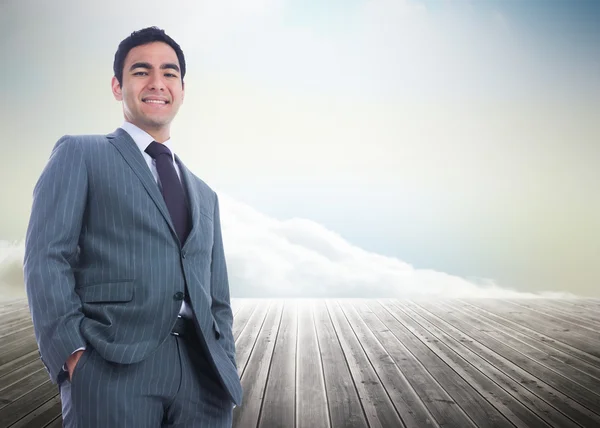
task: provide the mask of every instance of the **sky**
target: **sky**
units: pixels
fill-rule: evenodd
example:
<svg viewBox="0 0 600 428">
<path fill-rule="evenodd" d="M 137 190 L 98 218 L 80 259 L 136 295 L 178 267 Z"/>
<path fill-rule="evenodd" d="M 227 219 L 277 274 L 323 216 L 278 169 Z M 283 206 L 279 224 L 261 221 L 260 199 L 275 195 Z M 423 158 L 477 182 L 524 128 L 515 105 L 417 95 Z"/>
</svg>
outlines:
<svg viewBox="0 0 600 428">
<path fill-rule="evenodd" d="M 157 24 L 182 45 L 188 67 L 185 102 L 171 128 L 175 151 L 190 169 L 223 196 L 223 233 L 233 296 L 411 296 L 417 294 L 448 296 L 512 296 L 519 293 L 600 297 L 600 167 L 600 29 L 600 3 L 595 1 L 551 0 L 494 1 L 442 0 L 269 0 L 81 2 L 77 1 L 3 0 L 0 4 L 0 91 L 9 100 L 1 105 L 4 156 L 0 157 L 0 286 L 6 296 L 22 292 L 21 259 L 33 188 L 56 140 L 64 134 L 109 133 L 122 123 L 122 110 L 110 91 L 113 55 L 119 42 L 133 30 Z"/>
</svg>

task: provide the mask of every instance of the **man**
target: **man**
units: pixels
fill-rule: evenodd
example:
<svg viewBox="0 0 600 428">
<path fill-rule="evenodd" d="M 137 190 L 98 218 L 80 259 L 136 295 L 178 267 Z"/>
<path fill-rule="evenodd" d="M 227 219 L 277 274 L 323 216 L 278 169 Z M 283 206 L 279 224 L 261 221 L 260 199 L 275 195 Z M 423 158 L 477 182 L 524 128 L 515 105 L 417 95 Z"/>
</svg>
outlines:
<svg viewBox="0 0 600 428">
<path fill-rule="evenodd" d="M 61 393 L 64 426 L 85 428 L 152 427 L 231 427 L 233 404 L 241 404 L 242 392 L 236 365 L 228 280 L 222 240 L 217 195 L 171 152 L 170 125 L 184 99 L 185 58 L 179 45 L 161 30 L 153 26 L 133 33 L 120 43 L 114 59 L 113 96 L 122 103 L 125 123 L 110 135 L 64 136 L 57 142 L 34 190 L 33 206 L 26 239 L 24 270 L 30 309 L 42 361 Z"/>
</svg>

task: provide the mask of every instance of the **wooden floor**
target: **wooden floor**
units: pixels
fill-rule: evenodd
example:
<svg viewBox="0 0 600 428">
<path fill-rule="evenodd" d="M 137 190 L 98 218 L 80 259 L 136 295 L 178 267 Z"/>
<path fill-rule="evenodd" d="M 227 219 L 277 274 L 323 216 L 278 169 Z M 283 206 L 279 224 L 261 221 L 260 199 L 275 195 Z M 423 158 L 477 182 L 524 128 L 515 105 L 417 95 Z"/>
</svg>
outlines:
<svg viewBox="0 0 600 428">
<path fill-rule="evenodd" d="M 600 427 L 600 299 L 558 300 L 439 300 L 417 301 L 385 300 L 270 300 L 234 299 L 232 303 L 235 315 L 234 328 L 238 365 L 244 391 L 244 404 L 234 410 L 234 427 L 294 427 L 303 428 L 336 427 Z M 61 427 L 59 397 L 39 359 L 26 301 L 20 300 L 0 305 L 0 427 Z"/>
</svg>

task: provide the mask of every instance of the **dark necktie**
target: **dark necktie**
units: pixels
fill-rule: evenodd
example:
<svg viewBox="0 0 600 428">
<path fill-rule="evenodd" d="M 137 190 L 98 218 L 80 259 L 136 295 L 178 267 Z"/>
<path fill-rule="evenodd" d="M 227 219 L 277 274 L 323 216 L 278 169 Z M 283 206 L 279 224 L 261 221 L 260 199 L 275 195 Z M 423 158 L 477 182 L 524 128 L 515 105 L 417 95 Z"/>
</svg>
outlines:
<svg viewBox="0 0 600 428">
<path fill-rule="evenodd" d="M 169 212 L 178 237 L 182 247 L 190 231 L 189 215 L 184 190 L 173 163 L 173 159 L 171 151 L 165 145 L 152 141 L 145 150 L 156 162 L 156 167 L 161 185 L 161 191 Z"/>
</svg>

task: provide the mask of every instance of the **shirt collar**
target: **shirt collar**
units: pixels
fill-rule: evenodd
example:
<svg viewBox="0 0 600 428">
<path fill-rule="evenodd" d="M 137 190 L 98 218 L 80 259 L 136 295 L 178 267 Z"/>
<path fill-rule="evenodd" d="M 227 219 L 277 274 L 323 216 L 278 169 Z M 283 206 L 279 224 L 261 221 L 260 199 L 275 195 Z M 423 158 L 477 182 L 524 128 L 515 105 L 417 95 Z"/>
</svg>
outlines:
<svg viewBox="0 0 600 428">
<path fill-rule="evenodd" d="M 143 155 L 147 155 L 145 151 L 149 144 L 154 141 L 154 138 L 146 132 L 132 123 L 125 121 L 120 127 L 127 132 L 132 138 Z M 172 142 L 171 138 L 162 143 L 170 150 L 172 154 L 173 162 L 175 162 L 174 153 L 171 146 Z"/>
</svg>

